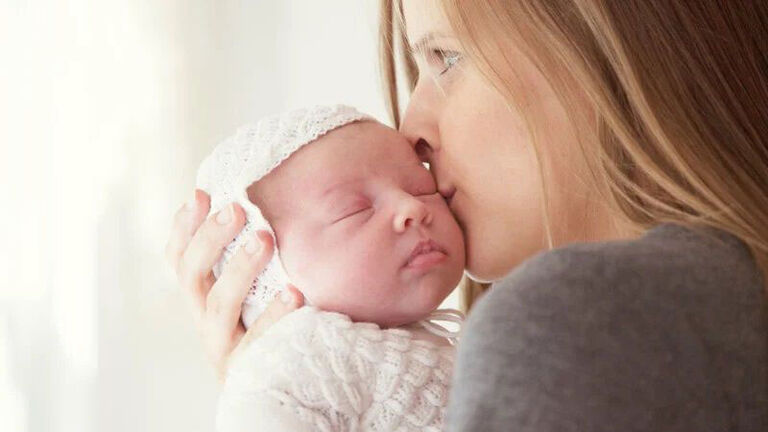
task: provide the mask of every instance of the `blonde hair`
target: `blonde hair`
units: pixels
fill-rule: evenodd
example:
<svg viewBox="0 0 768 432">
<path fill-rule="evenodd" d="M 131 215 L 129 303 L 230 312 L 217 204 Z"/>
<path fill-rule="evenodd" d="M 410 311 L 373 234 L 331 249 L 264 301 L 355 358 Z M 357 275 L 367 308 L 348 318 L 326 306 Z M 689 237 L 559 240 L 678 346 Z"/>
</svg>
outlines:
<svg viewBox="0 0 768 432">
<path fill-rule="evenodd" d="M 760 1 L 724 2 L 719 1 L 633 0 L 601 2 L 586 0 L 489 0 L 479 1 L 443 0 L 438 2 L 471 60 L 512 106 L 519 106 L 509 75 L 512 65 L 503 53 L 512 44 L 520 49 L 546 77 L 572 119 L 585 120 L 576 102 L 586 98 L 597 117 L 592 139 L 578 139 L 596 191 L 619 219 L 639 231 L 667 221 L 693 227 L 714 227 L 736 235 L 748 245 L 768 287 L 768 94 L 768 4 Z M 384 82 L 393 121 L 399 125 L 399 89 L 413 90 L 418 74 L 406 44 L 399 0 L 381 1 L 380 53 Z M 467 282 L 463 288 L 466 308 L 483 288 Z"/>
</svg>

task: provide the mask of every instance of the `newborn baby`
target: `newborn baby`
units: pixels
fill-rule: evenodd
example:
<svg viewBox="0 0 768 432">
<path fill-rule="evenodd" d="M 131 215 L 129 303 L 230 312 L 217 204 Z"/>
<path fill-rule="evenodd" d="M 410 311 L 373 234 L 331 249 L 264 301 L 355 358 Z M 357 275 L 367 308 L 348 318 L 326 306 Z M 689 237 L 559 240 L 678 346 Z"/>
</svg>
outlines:
<svg viewBox="0 0 768 432">
<path fill-rule="evenodd" d="M 201 166 L 197 185 L 211 194 L 211 213 L 237 201 L 247 213 L 246 227 L 227 249 L 215 274 L 256 229 L 268 229 L 275 234 L 276 253 L 264 273 L 256 280 L 243 306 L 243 322 L 248 327 L 272 298 L 289 282 L 299 288 L 309 305 L 283 318 L 232 360 L 220 402 L 217 422 L 220 430 L 399 430 L 441 430 L 452 363 L 452 350 L 439 328 L 428 320 L 438 306 L 454 288 L 461 277 L 465 257 L 461 231 L 436 188 L 434 180 L 402 135 L 347 106 L 333 106 L 299 110 L 262 120 L 259 124 L 241 129 L 235 136 L 223 142 Z"/>
</svg>

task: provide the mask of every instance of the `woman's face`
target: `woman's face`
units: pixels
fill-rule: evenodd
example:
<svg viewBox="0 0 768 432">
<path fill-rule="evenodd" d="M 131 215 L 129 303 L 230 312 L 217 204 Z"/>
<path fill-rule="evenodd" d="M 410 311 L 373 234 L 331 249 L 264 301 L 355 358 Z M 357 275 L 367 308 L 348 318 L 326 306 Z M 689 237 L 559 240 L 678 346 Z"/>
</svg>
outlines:
<svg viewBox="0 0 768 432">
<path fill-rule="evenodd" d="M 523 119 L 505 101 L 462 52 L 460 44 L 435 1 L 404 0 L 403 5 L 408 39 L 417 61 L 419 77 L 400 128 L 423 159 L 429 163 L 440 192 L 447 200 L 465 233 L 468 273 L 476 279 L 493 280 L 502 277 L 524 259 L 545 248 L 547 244 L 544 225 L 541 175 L 533 146 Z M 593 208 L 591 217 L 587 217 L 588 194 L 580 179 L 584 170 L 583 158 L 576 151 L 575 132 L 562 106 L 542 75 L 522 54 L 512 49 L 507 54 L 515 66 L 516 90 L 528 102 L 520 108 L 528 111 L 541 153 L 541 163 L 547 185 L 553 239 L 559 243 L 595 237 L 590 225 L 598 226 Z"/>
</svg>

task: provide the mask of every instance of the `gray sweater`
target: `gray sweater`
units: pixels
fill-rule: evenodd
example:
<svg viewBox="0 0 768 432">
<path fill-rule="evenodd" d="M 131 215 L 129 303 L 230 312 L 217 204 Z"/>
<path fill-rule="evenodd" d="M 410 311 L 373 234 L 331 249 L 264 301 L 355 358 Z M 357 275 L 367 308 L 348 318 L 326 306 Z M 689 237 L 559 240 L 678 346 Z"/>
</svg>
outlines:
<svg viewBox="0 0 768 432">
<path fill-rule="evenodd" d="M 470 312 L 459 347 L 447 421 L 447 431 L 559 431 L 768 431 L 768 309 L 759 271 L 746 246 L 737 238 L 718 230 L 695 231 L 667 223 L 654 228 L 637 240 L 572 245 L 537 255 L 519 266 L 512 274 L 495 284 Z"/>
</svg>

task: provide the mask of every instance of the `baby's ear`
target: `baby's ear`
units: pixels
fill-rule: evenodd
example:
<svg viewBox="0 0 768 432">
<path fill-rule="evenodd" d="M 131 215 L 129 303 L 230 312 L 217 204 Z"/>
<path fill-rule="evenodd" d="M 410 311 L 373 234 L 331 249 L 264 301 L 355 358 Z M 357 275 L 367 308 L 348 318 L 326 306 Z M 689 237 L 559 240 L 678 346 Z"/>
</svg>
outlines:
<svg viewBox="0 0 768 432">
<path fill-rule="evenodd" d="M 247 197 L 251 203 L 258 206 L 256 196 L 257 196 L 256 187 L 257 189 L 256 184 L 258 182 L 253 182 L 251 185 L 246 188 Z"/>
<path fill-rule="evenodd" d="M 251 183 L 246 189 L 246 194 L 249 201 L 260 209 L 264 213 L 265 207 L 269 207 L 272 206 L 276 198 L 280 196 L 284 185 L 277 180 L 280 178 L 273 175 L 275 171 L 274 171 Z"/>
</svg>

